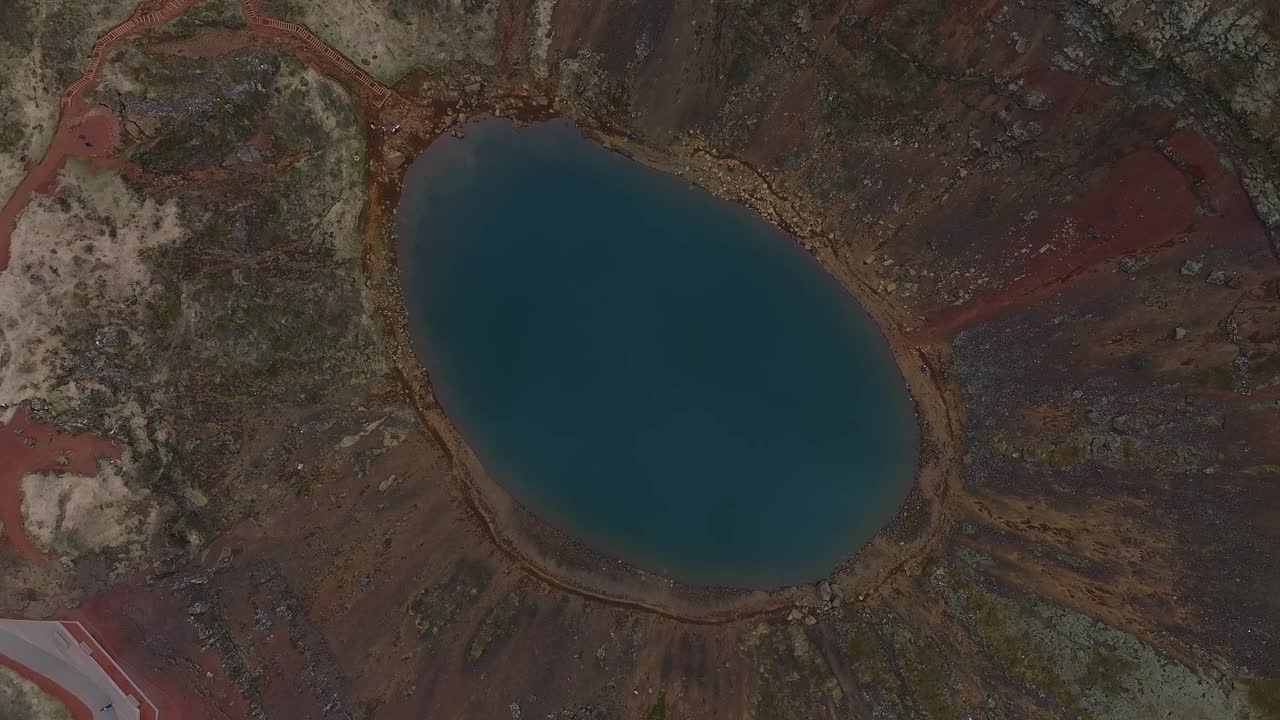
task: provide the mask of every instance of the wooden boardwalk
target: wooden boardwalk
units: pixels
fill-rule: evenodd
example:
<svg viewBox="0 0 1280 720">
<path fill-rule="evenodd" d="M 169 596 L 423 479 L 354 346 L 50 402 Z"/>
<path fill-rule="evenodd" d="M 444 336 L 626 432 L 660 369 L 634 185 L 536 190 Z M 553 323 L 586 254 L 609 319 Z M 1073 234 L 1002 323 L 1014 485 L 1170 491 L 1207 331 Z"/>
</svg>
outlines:
<svg viewBox="0 0 1280 720">
<path fill-rule="evenodd" d="M 81 77 L 67 87 L 62 100 L 63 109 L 67 108 L 79 94 L 93 84 L 107 48 L 116 41 L 140 29 L 145 29 L 180 16 L 186 9 L 202 0 L 170 0 L 159 10 L 143 14 L 136 14 L 98 39 L 90 53 L 89 60 Z"/>
<path fill-rule="evenodd" d="M 243 13 L 251 26 L 271 28 L 285 33 L 301 41 L 312 51 L 320 55 L 365 86 L 374 96 L 374 105 L 381 108 L 393 93 L 392 90 L 311 33 L 305 26 L 262 15 L 257 7 L 258 0 L 242 0 Z"/>
</svg>

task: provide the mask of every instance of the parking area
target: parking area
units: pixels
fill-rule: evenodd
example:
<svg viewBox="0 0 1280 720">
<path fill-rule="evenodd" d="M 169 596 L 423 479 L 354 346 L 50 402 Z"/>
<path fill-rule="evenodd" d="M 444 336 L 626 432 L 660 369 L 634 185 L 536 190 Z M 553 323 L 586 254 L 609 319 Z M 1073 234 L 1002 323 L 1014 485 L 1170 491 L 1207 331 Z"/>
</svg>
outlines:
<svg viewBox="0 0 1280 720">
<path fill-rule="evenodd" d="M 27 677 L 68 704 L 75 717 L 96 720 L 155 720 L 160 716 L 155 706 L 79 622 L 55 621 L 0 620 L 0 662 Z"/>
</svg>

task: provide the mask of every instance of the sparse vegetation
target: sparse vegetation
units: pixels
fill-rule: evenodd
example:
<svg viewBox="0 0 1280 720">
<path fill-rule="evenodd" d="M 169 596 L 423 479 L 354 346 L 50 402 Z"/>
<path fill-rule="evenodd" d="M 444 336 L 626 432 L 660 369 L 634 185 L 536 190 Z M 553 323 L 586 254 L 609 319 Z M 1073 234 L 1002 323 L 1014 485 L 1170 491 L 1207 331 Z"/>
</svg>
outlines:
<svg viewBox="0 0 1280 720">
<path fill-rule="evenodd" d="M 294 495 L 300 498 L 310 496 L 314 486 L 314 479 L 308 476 L 301 476 L 293 484 Z"/>
<path fill-rule="evenodd" d="M 1248 699 L 1253 708 L 1258 711 L 1265 720 L 1273 720 L 1280 717 L 1280 679 L 1251 676 L 1243 679 Z"/>
<path fill-rule="evenodd" d="M 727 52 L 732 56 L 727 75 L 730 84 L 737 85 L 743 83 L 762 67 L 797 28 L 794 23 L 796 4 L 790 0 L 748 0 L 731 6 L 730 14 L 724 22 L 728 44 Z"/>
<path fill-rule="evenodd" d="M 423 4 L 418 0 L 388 0 L 388 11 L 391 17 L 399 22 L 406 23 L 416 20 L 423 10 Z"/>
<path fill-rule="evenodd" d="M 883 16 L 877 18 L 877 27 L 899 47 L 918 57 L 928 54 L 936 41 L 934 35 L 945 17 L 954 5 L 959 4 L 956 0 L 903 0 L 889 6 Z"/>
<path fill-rule="evenodd" d="M 191 64 L 184 68 L 143 63 L 139 67 L 153 93 L 177 93 L 188 98 L 188 109 L 166 121 L 166 127 L 156 138 L 135 153 L 135 158 L 145 171 L 161 174 L 177 173 L 212 164 L 246 153 L 252 159 L 253 151 L 246 148 L 247 143 L 267 121 L 272 99 L 272 90 L 281 79 L 282 61 L 278 53 L 249 49 L 223 57 Z M 302 108 L 292 107 L 289 112 L 301 115 L 310 111 L 310 104 L 304 104 Z"/>
<path fill-rule="evenodd" d="M 668 720 L 668 712 L 665 691 L 661 691 L 659 695 L 658 699 L 647 714 L 646 720 Z"/>
<path fill-rule="evenodd" d="M 294 88 L 289 90 L 277 104 L 276 121 L 272 129 L 272 143 L 283 152 L 315 151 L 326 138 L 327 134 L 305 102 L 308 92 L 301 88 Z"/>
<path fill-rule="evenodd" d="M 475 561 L 464 560 L 457 563 L 449 579 L 420 593 L 410 606 L 418 633 L 432 646 L 430 640 L 448 626 L 460 612 L 469 607 L 489 584 L 491 573 L 487 567 Z"/>
<path fill-rule="evenodd" d="M 176 39 L 183 39 L 192 37 L 202 28 L 220 27 L 225 28 L 240 28 L 246 25 L 237 0 L 207 0 L 194 6 L 178 17 L 159 27 L 152 30 L 152 34 Z"/>
<path fill-rule="evenodd" d="M 35 24 L 35 18 L 31 0 L 7 0 L 0 4 L 0 42 L 11 44 L 13 49 L 19 53 L 29 52 L 32 47 L 34 37 L 32 31 Z"/>
<path fill-rule="evenodd" d="M 762 674 L 756 700 L 757 717 L 790 718 L 810 717 L 816 707 L 823 707 L 829 702 L 841 702 L 843 693 L 824 654 L 800 625 L 773 627 L 761 624 L 753 631 L 743 647 L 755 660 L 754 664 Z"/>
<path fill-rule="evenodd" d="M 333 122 L 315 121 L 320 133 L 304 156 L 286 159 L 283 174 L 199 182 L 199 198 L 179 190 L 181 212 L 171 197 L 153 200 L 148 178 L 124 182 L 112 172 L 90 170 L 73 161 L 63 173 L 59 198 L 33 205 L 24 216 L 25 238 L 34 246 L 68 250 L 26 260 L 32 273 L 0 275 L 34 284 L 49 309 L 75 308 L 58 316 L 56 335 L 40 313 L 27 313 L 30 327 L 9 327 L 7 339 L 23 343 L 27 333 L 38 333 L 46 353 L 31 363 L 32 377 L 0 378 L 7 399 L 13 379 L 25 383 L 17 392 L 49 398 L 40 416 L 62 427 L 129 438 L 138 475 L 126 486 L 174 506 L 165 537 L 178 548 L 197 547 L 218 530 L 223 509 L 217 496 L 196 506 L 183 498 L 205 466 L 215 467 L 237 440 L 202 423 L 255 412 L 276 403 L 313 403 L 377 364 L 377 347 L 365 317 L 357 264 L 338 258 L 334 246 L 356 244 L 354 216 L 362 202 L 358 175 L 349 170 L 349 149 L 363 147 L 343 96 L 295 60 L 281 64 L 271 51 L 249 50 L 205 60 L 169 64 L 141 54 L 119 56 L 97 91 L 137 110 L 133 117 L 152 123 L 151 142 L 141 158 L 152 172 L 219 168 L 228 144 L 243 143 L 271 120 L 271 89 L 281 76 L 291 82 L 307 72 L 312 93 L 295 98 L 310 112 L 335 114 Z M 94 552 L 106 542 L 98 528 L 64 527 L 47 518 L 43 526 L 61 534 L 56 547 L 61 555 Z M 306 496 L 319 481 L 313 473 L 296 473 L 280 484 L 290 495 Z M 104 323 L 126 330 L 128 352 L 114 350 L 113 335 L 101 335 Z M 169 441 L 173 425 L 189 428 L 183 445 Z M 48 243 L 45 236 L 60 233 L 72 240 Z M 77 4 L 90 16 L 101 9 L 94 4 Z M 131 511 L 142 512 L 148 505 L 129 499 Z M 3 292 L 26 292 L 9 281 Z M 145 87 L 145 100 L 129 93 Z"/>
<path fill-rule="evenodd" d="M 956 595 L 963 604 L 966 614 L 973 623 L 975 640 L 982 642 L 1015 678 L 1043 693 L 1046 698 L 1074 715 L 1080 711 L 1079 698 L 1059 673 L 1056 663 L 1028 630 L 1006 622 L 1003 608 L 961 571 L 948 574 L 948 580 L 958 588 Z"/>
<path fill-rule="evenodd" d="M 1275 352 L 1249 364 L 1249 374 L 1254 375 L 1263 380 L 1270 380 L 1280 374 L 1280 352 Z"/>
<path fill-rule="evenodd" d="M 21 147 L 23 143 L 25 133 L 23 128 L 15 119 L 8 117 L 0 117 L 0 152 L 10 153 L 17 152 Z"/>
<path fill-rule="evenodd" d="M 878 699 L 880 703 L 886 703 L 895 713 L 902 713 L 901 686 L 898 674 L 890 663 L 889 655 L 876 635 L 872 625 L 857 620 L 851 625 L 845 649 L 855 679 L 862 687 L 863 692 Z"/>
<path fill-rule="evenodd" d="M 820 66 L 825 118 L 844 139 L 859 139 L 873 132 L 906 137 L 918 132 L 928 112 L 927 96 L 930 84 L 910 61 L 884 48 L 863 46 L 855 51 L 837 50 L 823 59 Z"/>
<path fill-rule="evenodd" d="M 57 85 L 64 86 L 80 75 L 86 60 L 87 50 L 96 39 L 89 34 L 91 9 L 80 2 L 68 0 L 51 8 L 40 26 L 39 41 L 42 53 L 46 54 L 45 64 L 52 72 Z"/>
<path fill-rule="evenodd" d="M 516 626 L 521 600 L 520 591 L 513 591 L 505 596 L 486 616 L 480 625 L 479 629 L 468 645 L 466 653 L 469 661 L 477 661 L 486 654 L 493 644 L 510 636 Z"/>
<path fill-rule="evenodd" d="M 939 649 L 930 647 L 916 638 L 911 636 L 904 626 L 899 626 L 895 633 L 895 654 L 906 682 L 906 689 L 915 704 L 928 719 L 942 720 L 956 716 L 956 712 L 952 705 L 949 690 L 950 676 L 944 664 L 943 656 Z"/>
<path fill-rule="evenodd" d="M 10 720 L 70 720 L 73 716 L 65 705 L 16 672 L 4 666 L 0 666 L 0 716 Z"/>
<path fill-rule="evenodd" d="M 1102 694 L 1109 697 L 1118 696 L 1124 690 L 1129 677 L 1137 667 L 1136 663 L 1113 653 L 1109 653 L 1102 650 L 1095 650 L 1091 655 L 1081 682 L 1086 687 L 1095 689 Z"/>
<path fill-rule="evenodd" d="M 769 679 L 765 678 L 761 680 L 756 699 L 755 708 L 755 716 L 757 720 L 793 720 L 801 716 L 796 715 L 786 702 L 779 688 Z"/>
<path fill-rule="evenodd" d="M 277 16 L 297 20 L 304 10 L 299 0 L 264 0 L 261 4 L 261 9 L 266 13 Z"/>
<path fill-rule="evenodd" d="M 1217 366 L 1209 369 L 1201 376 L 1200 381 L 1202 385 L 1211 389 L 1223 391 L 1231 391 L 1235 389 L 1236 385 L 1236 378 L 1230 366 Z"/>
</svg>

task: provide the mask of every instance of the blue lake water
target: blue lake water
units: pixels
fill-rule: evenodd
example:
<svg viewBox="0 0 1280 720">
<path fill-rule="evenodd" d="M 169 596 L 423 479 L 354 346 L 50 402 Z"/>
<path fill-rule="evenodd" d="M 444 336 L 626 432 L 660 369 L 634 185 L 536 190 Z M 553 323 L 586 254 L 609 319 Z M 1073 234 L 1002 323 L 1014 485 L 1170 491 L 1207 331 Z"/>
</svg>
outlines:
<svg viewBox="0 0 1280 720">
<path fill-rule="evenodd" d="M 918 432 L 905 384 L 878 327 L 840 285 L 791 239 L 746 209 L 598 146 L 565 120 L 519 128 L 492 118 L 468 125 L 465 140 L 442 136 L 417 159 L 407 174 L 398 218 L 400 266 L 410 331 L 442 404 L 491 475 L 531 511 L 593 548 L 645 569 L 694 584 L 765 589 L 823 578 L 888 522 L 908 492 L 917 464 Z"/>
</svg>

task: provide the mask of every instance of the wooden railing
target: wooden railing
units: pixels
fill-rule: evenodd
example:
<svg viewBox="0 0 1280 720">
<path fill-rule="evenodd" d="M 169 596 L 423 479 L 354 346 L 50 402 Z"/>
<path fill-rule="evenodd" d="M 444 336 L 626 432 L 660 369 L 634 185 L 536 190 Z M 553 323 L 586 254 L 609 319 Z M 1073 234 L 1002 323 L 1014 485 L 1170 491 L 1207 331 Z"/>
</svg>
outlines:
<svg viewBox="0 0 1280 720">
<path fill-rule="evenodd" d="M 258 9 L 256 0 L 242 0 L 243 13 L 251 26 L 270 28 L 283 32 L 301 41 L 313 52 L 321 56 L 364 85 L 374 96 L 373 104 L 381 108 L 392 94 L 392 90 L 311 33 L 305 26 L 262 15 Z M 202 0 L 170 0 L 158 10 L 131 17 L 98 39 L 93 48 L 81 77 L 69 85 L 63 94 L 62 103 L 64 108 L 68 107 L 79 94 L 93 84 L 107 48 L 117 40 L 138 30 L 147 28 L 176 18 L 190 6 Z"/>
<path fill-rule="evenodd" d="M 80 78 L 68 86 L 63 95 L 62 104 L 64 108 L 68 107 L 77 95 L 93 84 L 107 48 L 117 40 L 141 28 L 146 28 L 175 18 L 182 14 L 187 8 L 201 0 L 169 0 L 161 9 L 140 15 L 134 15 L 98 39 L 90 53 L 89 60 Z"/>
<path fill-rule="evenodd" d="M 256 0 L 242 0 L 244 16 L 252 26 L 266 27 L 286 33 L 303 42 L 308 48 L 331 62 L 363 84 L 374 96 L 374 104 L 379 107 L 383 106 L 392 93 L 391 89 L 357 66 L 340 53 L 311 33 L 305 26 L 262 15 L 258 9 Z"/>
</svg>

